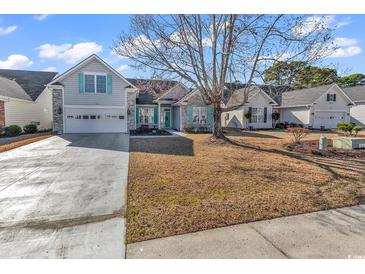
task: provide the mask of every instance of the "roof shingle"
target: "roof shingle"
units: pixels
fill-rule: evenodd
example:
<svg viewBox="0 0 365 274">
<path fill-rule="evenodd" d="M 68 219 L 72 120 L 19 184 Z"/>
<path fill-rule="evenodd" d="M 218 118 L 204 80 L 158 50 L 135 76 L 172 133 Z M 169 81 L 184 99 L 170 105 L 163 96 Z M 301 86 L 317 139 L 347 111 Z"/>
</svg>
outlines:
<svg viewBox="0 0 365 274">
<path fill-rule="evenodd" d="M 0 76 L 0 96 L 8 97 L 13 98 L 29 101 L 33 101 L 30 97 L 17 82 L 14 81 Z"/>
<path fill-rule="evenodd" d="M 29 96 L 34 102 L 45 88 L 45 87 L 57 74 L 57 72 L 32 71 L 18 70 L 14 70 L 0 69 L 0 76 L 17 82 Z"/>
</svg>

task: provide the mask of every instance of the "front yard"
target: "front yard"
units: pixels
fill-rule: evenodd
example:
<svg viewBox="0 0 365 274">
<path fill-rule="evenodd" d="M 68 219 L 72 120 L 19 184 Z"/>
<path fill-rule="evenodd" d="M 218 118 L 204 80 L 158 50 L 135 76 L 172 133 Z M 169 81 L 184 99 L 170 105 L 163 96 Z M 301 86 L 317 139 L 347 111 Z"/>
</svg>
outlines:
<svg viewBox="0 0 365 274">
<path fill-rule="evenodd" d="M 128 243 L 229 225 L 327 209 L 365 203 L 365 159 L 333 159 L 313 155 L 291 152 L 284 149 L 283 145 L 289 141 L 290 136 L 287 132 L 256 131 L 247 133 L 246 136 L 230 136 L 239 143 L 248 145 L 236 146 L 224 143 L 211 143 L 207 141 L 208 135 L 189 135 L 177 138 L 165 138 L 131 139 L 128 191 L 127 235 Z M 319 139 L 319 134 L 311 134 L 305 139 L 314 140 Z"/>
</svg>

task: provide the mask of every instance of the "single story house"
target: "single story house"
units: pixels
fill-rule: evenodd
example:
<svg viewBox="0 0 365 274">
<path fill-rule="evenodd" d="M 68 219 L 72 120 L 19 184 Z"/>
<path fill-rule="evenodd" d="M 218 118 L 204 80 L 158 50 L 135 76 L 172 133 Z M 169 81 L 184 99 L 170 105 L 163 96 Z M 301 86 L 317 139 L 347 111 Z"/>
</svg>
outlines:
<svg viewBox="0 0 365 274">
<path fill-rule="evenodd" d="M 265 129 L 272 128 L 273 123 L 272 118 L 273 107 L 278 105 L 276 101 L 271 97 L 268 94 L 261 86 L 254 86 L 247 88 L 242 86 L 237 89 L 230 89 L 225 92 L 225 103 L 223 104 L 223 108 L 228 108 L 241 105 L 243 105 L 234 110 L 223 112 L 221 119 L 222 127 L 238 128 L 243 129 L 247 128 L 258 129 Z M 246 118 L 246 113 L 251 113 L 250 117 Z M 245 91 L 247 94 L 247 99 L 244 103 L 245 97 Z"/>
<path fill-rule="evenodd" d="M 365 127 L 365 85 L 358 85 L 360 86 L 349 87 L 343 88 L 343 90 L 352 100 L 355 104 L 355 105 L 350 108 L 350 112 L 351 122 L 352 122 L 358 125 Z"/>
<path fill-rule="evenodd" d="M 56 72 L 31 71 L 19 70 L 14 70 L 0 69 L 0 127 L 5 127 L 11 125 L 16 125 L 23 127 L 28 124 L 34 124 L 38 126 L 38 129 L 45 130 L 52 128 L 52 107 L 51 94 L 49 90 L 46 86 L 57 74 Z"/>
<path fill-rule="evenodd" d="M 305 127 L 317 129 L 331 129 L 336 128 L 337 123 L 342 122 L 351 122 L 350 112 L 352 107 L 357 106 L 350 94 L 336 84 L 323 86 L 291 91 L 282 93 L 280 105 L 275 107 L 276 111 L 280 113 L 280 121 L 283 123 L 291 123 L 300 124 Z"/>
<path fill-rule="evenodd" d="M 200 91 L 196 89 L 193 89 L 173 105 L 175 109 L 176 119 L 175 123 L 178 125 L 178 130 L 187 131 L 211 132 L 213 124 L 213 111 L 212 106 L 207 103 L 204 99 Z"/>
<path fill-rule="evenodd" d="M 136 128 L 144 127 L 153 128 L 181 130 L 180 119 L 180 114 L 179 107 L 174 105 L 177 102 L 183 97 L 191 91 L 185 87 L 185 86 L 175 81 L 157 80 L 135 79 L 128 79 L 128 81 L 138 88 L 138 92 L 136 94 Z"/>
</svg>

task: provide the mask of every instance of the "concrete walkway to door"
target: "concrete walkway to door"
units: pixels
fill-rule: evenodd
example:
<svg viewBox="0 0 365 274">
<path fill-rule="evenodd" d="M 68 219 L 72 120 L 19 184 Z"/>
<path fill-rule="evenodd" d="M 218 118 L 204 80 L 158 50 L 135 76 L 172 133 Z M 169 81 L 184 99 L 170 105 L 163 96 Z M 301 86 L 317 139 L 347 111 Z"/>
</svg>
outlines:
<svg viewBox="0 0 365 274">
<path fill-rule="evenodd" d="M 124 243 L 126 194 L 129 154 L 129 135 L 123 134 L 68 134 L 61 136 L 56 136 L 0 154 L 0 258 L 125 258 L 125 247 Z"/>
<path fill-rule="evenodd" d="M 164 238 L 130 244 L 127 247 L 127 258 L 237 258 L 365 258 L 365 205 L 357 206 L 275 219 L 231 226 Z"/>
</svg>

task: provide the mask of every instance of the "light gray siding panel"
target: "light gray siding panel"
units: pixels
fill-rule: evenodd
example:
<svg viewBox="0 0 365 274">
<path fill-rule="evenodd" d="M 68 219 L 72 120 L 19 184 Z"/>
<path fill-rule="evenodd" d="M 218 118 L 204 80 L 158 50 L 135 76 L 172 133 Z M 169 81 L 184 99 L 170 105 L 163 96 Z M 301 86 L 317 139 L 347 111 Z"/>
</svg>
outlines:
<svg viewBox="0 0 365 274">
<path fill-rule="evenodd" d="M 176 129 L 181 130 L 180 127 L 180 107 L 173 107 L 173 114 L 172 112 L 173 120 L 173 128 Z"/>
<path fill-rule="evenodd" d="M 86 64 L 82 67 L 61 81 L 60 81 L 64 86 L 64 100 L 65 105 L 94 105 L 111 106 L 115 106 L 126 107 L 126 88 L 129 84 L 123 80 L 105 66 L 96 60 L 92 60 L 92 61 Z M 112 75 L 112 94 L 95 94 L 85 93 L 79 94 L 78 74 L 81 72 L 87 72 L 106 73 Z"/>
<path fill-rule="evenodd" d="M 310 111 L 308 108 L 304 107 L 297 107 L 293 108 L 289 108 L 281 109 L 280 121 L 284 123 L 286 122 L 288 123 L 292 123 L 301 124 L 305 126 L 309 126 L 310 123 L 309 118 Z"/>
<path fill-rule="evenodd" d="M 358 104 L 350 109 L 351 117 L 351 122 L 352 122 L 359 125 L 364 126 L 365 126 L 365 102 L 363 103 L 356 103 Z"/>
</svg>

